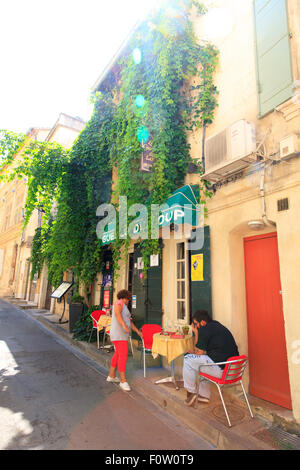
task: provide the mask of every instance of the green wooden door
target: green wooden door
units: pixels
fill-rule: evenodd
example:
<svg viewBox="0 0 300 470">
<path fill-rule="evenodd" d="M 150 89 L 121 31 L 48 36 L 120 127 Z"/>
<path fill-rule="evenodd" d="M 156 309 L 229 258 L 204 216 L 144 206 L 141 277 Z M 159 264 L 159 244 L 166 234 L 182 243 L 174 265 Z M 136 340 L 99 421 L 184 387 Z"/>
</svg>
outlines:
<svg viewBox="0 0 300 470">
<path fill-rule="evenodd" d="M 132 313 L 134 321 L 137 327 L 141 327 L 144 323 L 155 323 L 161 325 L 162 321 L 162 254 L 159 255 L 159 265 L 150 267 L 148 270 L 146 278 L 142 277 L 143 273 L 142 269 L 139 269 L 139 261 L 141 258 L 141 251 L 137 244 L 135 246 L 133 259 L 134 263 L 132 279 L 132 294 L 134 296 L 132 303 Z"/>
<path fill-rule="evenodd" d="M 203 280 L 195 281 L 192 280 L 190 274 L 190 313 L 191 317 L 196 310 L 202 309 L 207 310 L 210 316 L 212 316 L 212 308 L 211 285 L 211 273 L 210 250 L 210 230 L 209 226 L 205 226 L 204 231 L 204 241 L 203 248 L 195 250 L 190 250 L 190 269 L 191 267 L 191 256 L 195 254 L 203 254 Z"/>
<path fill-rule="evenodd" d="M 256 45 L 257 77 L 258 87 L 259 117 L 263 116 L 288 99 L 293 96 L 293 80 L 290 47 L 290 37 L 288 24 L 286 0 L 254 0 L 254 10 Z"/>
<path fill-rule="evenodd" d="M 136 244 L 134 248 L 134 252 L 133 263 L 134 261 L 132 280 L 132 297 L 133 295 L 132 304 L 132 314 L 135 325 L 139 328 L 145 323 L 147 322 L 147 284 L 144 279 L 141 278 L 142 269 L 138 269 L 139 260 L 142 256 L 140 248 Z"/>
<path fill-rule="evenodd" d="M 149 268 L 147 278 L 147 323 L 153 323 L 157 324 L 162 325 L 162 254 L 160 254 L 158 260 L 158 266 L 153 266 Z"/>
</svg>

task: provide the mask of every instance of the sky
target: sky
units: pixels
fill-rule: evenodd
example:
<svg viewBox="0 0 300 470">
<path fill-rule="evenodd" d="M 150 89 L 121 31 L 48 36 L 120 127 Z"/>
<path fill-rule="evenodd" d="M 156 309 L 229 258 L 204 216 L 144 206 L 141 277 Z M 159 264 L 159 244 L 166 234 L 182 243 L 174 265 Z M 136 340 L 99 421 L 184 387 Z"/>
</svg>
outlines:
<svg viewBox="0 0 300 470">
<path fill-rule="evenodd" d="M 32 127 L 52 128 L 61 112 L 88 120 L 92 109 L 89 100 L 92 87 L 105 67 L 134 26 L 158 0 L 0 0 L 0 128 L 25 133 Z"/>
</svg>

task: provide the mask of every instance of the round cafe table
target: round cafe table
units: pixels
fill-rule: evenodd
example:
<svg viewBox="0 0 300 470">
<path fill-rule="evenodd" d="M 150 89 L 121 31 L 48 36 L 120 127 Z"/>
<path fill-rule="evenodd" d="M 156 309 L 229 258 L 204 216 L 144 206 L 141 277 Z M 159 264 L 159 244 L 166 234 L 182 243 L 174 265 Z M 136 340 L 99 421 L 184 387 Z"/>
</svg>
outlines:
<svg viewBox="0 0 300 470">
<path fill-rule="evenodd" d="M 178 357 L 184 354 L 190 350 L 193 350 L 194 346 L 193 336 L 191 335 L 184 336 L 183 338 L 173 338 L 169 335 L 164 335 L 160 333 L 153 334 L 152 354 L 155 359 L 160 355 L 165 356 L 171 365 L 171 375 L 172 376 L 155 381 L 156 384 L 171 382 L 173 383 L 178 391 L 179 388 L 176 382 L 174 371 L 174 360 Z"/>
<path fill-rule="evenodd" d="M 98 331 L 100 331 L 104 328 L 108 328 L 111 324 L 112 317 L 105 315 L 101 315 L 97 324 Z"/>
</svg>

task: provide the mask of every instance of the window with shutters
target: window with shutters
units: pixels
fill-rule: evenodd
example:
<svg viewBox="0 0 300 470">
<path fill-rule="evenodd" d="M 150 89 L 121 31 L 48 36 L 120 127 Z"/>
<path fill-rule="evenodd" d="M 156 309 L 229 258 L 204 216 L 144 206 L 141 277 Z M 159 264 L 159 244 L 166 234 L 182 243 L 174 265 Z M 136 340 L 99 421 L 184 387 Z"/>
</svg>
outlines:
<svg viewBox="0 0 300 470">
<path fill-rule="evenodd" d="M 177 320 L 186 321 L 188 316 L 188 292 L 189 284 L 187 279 L 188 271 L 188 253 L 185 247 L 185 242 L 181 242 L 176 244 L 176 290 L 177 316 Z"/>
<path fill-rule="evenodd" d="M 12 204 L 11 204 L 7 207 L 6 211 L 7 210 L 5 218 L 3 231 L 4 231 L 8 230 L 10 226 L 11 212 L 12 208 Z"/>
<path fill-rule="evenodd" d="M 4 253 L 4 249 L 0 249 L 0 277 L 2 276 L 3 270 Z"/>
<path fill-rule="evenodd" d="M 290 35 L 288 26 L 287 5 L 286 0 L 254 0 L 254 9 L 256 49 L 257 74 L 258 90 L 259 117 L 263 116 L 293 96 L 293 80 L 290 47 Z"/>
</svg>

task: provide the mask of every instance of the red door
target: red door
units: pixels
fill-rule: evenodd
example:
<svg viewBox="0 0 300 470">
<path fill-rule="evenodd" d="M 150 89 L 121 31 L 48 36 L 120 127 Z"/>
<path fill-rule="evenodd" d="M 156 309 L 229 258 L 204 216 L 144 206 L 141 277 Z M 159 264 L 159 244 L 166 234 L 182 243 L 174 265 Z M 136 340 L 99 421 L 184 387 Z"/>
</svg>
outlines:
<svg viewBox="0 0 300 470">
<path fill-rule="evenodd" d="M 283 317 L 277 236 L 276 232 L 264 235 L 244 238 L 245 268 L 247 309 L 248 333 L 248 348 L 250 383 L 250 394 L 277 404 L 288 409 L 292 409 L 291 402 L 286 347 L 284 323 Z"/>
</svg>

